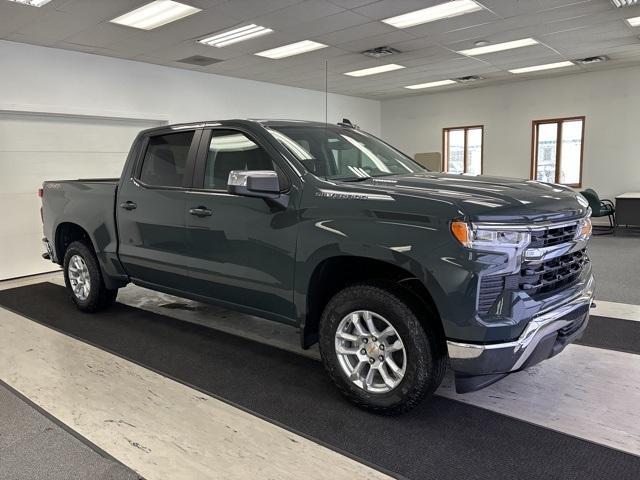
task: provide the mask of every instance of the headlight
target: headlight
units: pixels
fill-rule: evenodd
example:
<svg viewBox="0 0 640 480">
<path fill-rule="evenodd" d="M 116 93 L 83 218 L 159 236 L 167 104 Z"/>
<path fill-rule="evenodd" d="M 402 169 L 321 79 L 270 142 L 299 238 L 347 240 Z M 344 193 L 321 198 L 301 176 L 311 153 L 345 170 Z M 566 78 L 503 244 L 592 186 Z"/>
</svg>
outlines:
<svg viewBox="0 0 640 480">
<path fill-rule="evenodd" d="M 495 229 L 479 227 L 471 227 L 467 222 L 459 221 L 453 221 L 451 224 L 451 231 L 455 238 L 463 245 L 468 248 L 492 250 L 497 248 L 500 249 L 506 247 L 520 247 L 530 242 L 530 236 L 529 232 L 525 232 Z"/>
<path fill-rule="evenodd" d="M 575 240 L 585 240 L 589 239 L 592 233 L 592 222 L 590 217 L 586 217 L 579 221 L 577 226 Z"/>
</svg>

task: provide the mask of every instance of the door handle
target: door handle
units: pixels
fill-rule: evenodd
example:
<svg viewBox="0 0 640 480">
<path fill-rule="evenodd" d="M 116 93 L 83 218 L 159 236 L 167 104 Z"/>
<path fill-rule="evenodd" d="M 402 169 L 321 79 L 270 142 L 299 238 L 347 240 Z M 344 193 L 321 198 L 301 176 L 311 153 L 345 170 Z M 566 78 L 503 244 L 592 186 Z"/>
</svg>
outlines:
<svg viewBox="0 0 640 480">
<path fill-rule="evenodd" d="M 133 210 L 137 208 L 137 204 L 135 202 L 129 201 L 125 201 L 127 202 L 122 202 L 120 205 L 120 207 L 126 210 Z"/>
<path fill-rule="evenodd" d="M 210 216 L 213 214 L 212 210 L 202 206 L 198 207 L 189 209 L 189 213 L 192 215 L 200 217 L 205 217 Z"/>
</svg>

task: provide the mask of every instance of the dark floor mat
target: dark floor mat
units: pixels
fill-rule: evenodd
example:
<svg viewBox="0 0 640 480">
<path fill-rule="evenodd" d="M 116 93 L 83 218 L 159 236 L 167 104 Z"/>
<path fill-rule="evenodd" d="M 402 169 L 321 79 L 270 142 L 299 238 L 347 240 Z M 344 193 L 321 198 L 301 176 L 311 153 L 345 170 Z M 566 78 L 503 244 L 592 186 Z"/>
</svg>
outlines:
<svg viewBox="0 0 640 480">
<path fill-rule="evenodd" d="M 640 457 L 634 456 L 477 407 L 437 396 L 405 415 L 391 418 L 373 415 L 351 406 L 337 393 L 318 362 L 289 352 L 200 326 L 119 304 L 105 312 L 91 315 L 79 312 L 71 303 L 62 287 L 43 283 L 0 292 L 0 304 L 36 321 L 122 356 L 257 414 L 289 429 L 394 475 L 418 479 L 596 479 L 611 478 L 636 480 L 640 471 Z"/>
<path fill-rule="evenodd" d="M 591 316 L 589 320 L 589 325 L 582 336 L 576 343 L 584 345 L 636 354 L 640 354 L 640 322 L 635 321 L 596 316 Z"/>
</svg>

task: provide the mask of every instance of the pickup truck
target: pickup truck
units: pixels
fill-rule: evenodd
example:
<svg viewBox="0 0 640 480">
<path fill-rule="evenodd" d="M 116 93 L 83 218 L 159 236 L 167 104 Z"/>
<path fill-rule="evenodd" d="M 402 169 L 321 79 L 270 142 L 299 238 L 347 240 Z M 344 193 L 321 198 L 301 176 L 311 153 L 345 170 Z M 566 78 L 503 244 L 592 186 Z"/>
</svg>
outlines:
<svg viewBox="0 0 640 480">
<path fill-rule="evenodd" d="M 438 388 L 448 365 L 454 371 L 457 392 L 474 391 L 555 355 L 586 329 L 595 286 L 586 247 L 592 230 L 587 200 L 567 187 L 536 181 L 430 172 L 388 144 L 346 122 L 337 125 L 300 121 L 268 120 L 229 120 L 175 125 L 141 131 L 132 146 L 120 179 L 45 181 L 42 188 L 45 257 L 62 266 L 70 298 L 81 311 L 93 312 L 114 303 L 118 289 L 130 283 L 178 296 L 219 305 L 298 327 L 303 349 L 318 342 L 324 366 L 339 390 L 356 405 L 385 415 L 405 412 Z"/>
</svg>

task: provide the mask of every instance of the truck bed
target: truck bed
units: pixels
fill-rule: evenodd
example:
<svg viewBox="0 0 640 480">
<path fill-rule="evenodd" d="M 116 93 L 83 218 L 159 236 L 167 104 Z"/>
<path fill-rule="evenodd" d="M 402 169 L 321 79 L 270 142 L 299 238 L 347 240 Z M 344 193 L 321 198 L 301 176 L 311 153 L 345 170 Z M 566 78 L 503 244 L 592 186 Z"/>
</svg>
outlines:
<svg viewBox="0 0 640 480">
<path fill-rule="evenodd" d="M 43 209 L 42 213 L 45 236 L 54 243 L 59 241 L 58 232 L 63 231 L 59 228 L 66 222 L 78 225 L 88 233 L 96 242 L 96 252 L 102 262 L 117 255 L 117 239 L 115 217 L 115 206 L 117 190 L 119 179 L 104 178 L 102 179 L 89 179 L 44 181 L 43 186 Z M 56 253 L 55 260 L 61 264 L 63 260 Z"/>
</svg>

